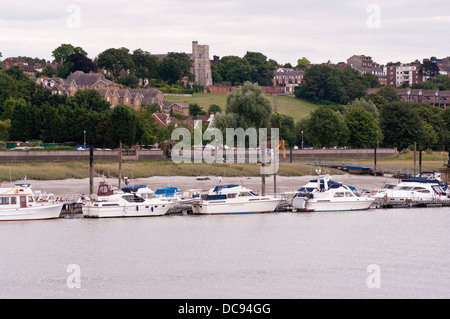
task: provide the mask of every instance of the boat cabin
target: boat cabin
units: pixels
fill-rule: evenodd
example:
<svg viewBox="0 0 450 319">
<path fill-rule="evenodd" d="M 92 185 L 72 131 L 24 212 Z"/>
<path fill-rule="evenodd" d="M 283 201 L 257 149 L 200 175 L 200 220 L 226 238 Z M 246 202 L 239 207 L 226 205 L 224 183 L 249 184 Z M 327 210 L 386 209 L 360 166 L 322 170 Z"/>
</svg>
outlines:
<svg viewBox="0 0 450 319">
<path fill-rule="evenodd" d="M 255 193 L 249 189 L 246 188 L 239 185 L 231 184 L 229 185 L 221 185 L 217 186 L 213 189 L 211 189 L 209 193 L 207 195 L 203 195 L 202 198 L 207 200 L 222 199 L 241 197 L 259 196 Z"/>
<path fill-rule="evenodd" d="M 98 189 L 97 196 L 110 196 L 122 191 L 116 186 L 105 182 L 100 182 Z"/>
<path fill-rule="evenodd" d="M 30 184 L 18 184 L 13 187 L 5 188 L 0 188 L 0 208 L 25 208 L 32 204 L 36 201 L 33 195 Z"/>
</svg>

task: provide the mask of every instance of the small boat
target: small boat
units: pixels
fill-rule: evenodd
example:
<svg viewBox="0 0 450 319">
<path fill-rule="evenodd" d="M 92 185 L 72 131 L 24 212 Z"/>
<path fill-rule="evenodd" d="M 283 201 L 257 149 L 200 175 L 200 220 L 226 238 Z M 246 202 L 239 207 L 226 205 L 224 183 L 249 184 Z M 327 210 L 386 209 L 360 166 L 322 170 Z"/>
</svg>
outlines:
<svg viewBox="0 0 450 319">
<path fill-rule="evenodd" d="M 137 217 L 160 216 L 165 215 L 173 205 L 173 203 L 155 198 L 147 198 L 138 196 L 136 192 L 125 192 L 114 185 L 105 182 L 101 182 L 96 196 L 92 196 L 84 203 L 82 208 L 84 217 L 99 218 L 126 217 Z"/>
<path fill-rule="evenodd" d="M 448 200 L 449 196 L 443 188 L 439 181 L 431 177 L 414 177 L 402 180 L 399 184 L 394 187 L 390 186 L 389 188 L 385 187 L 378 191 L 372 196 L 378 201 L 386 203 L 389 202 L 407 203 L 427 201 L 435 201 Z"/>
<path fill-rule="evenodd" d="M 163 188 L 159 189 L 158 188 L 154 195 L 158 198 L 171 201 L 179 201 L 182 197 L 182 190 L 181 190 L 176 187 L 166 187 L 168 188 Z"/>
<path fill-rule="evenodd" d="M 155 193 L 150 188 L 145 185 L 132 185 L 134 186 L 129 186 L 122 188 L 122 191 L 126 193 L 131 193 L 135 194 L 140 197 L 146 199 L 151 198 L 155 196 Z"/>
<path fill-rule="evenodd" d="M 17 184 L 12 187 L 4 187 L 0 188 L 0 221 L 35 220 L 56 219 L 60 217 L 63 204 L 56 201 L 56 197 L 52 194 L 48 194 L 39 192 L 34 193 L 30 184 Z"/>
<path fill-rule="evenodd" d="M 321 176 L 319 179 L 311 181 L 299 190 L 298 194 L 294 197 L 292 205 L 293 210 L 302 211 L 312 211 L 316 212 L 335 211 L 345 211 L 368 210 L 374 201 L 373 198 L 366 196 L 360 196 L 354 187 L 335 182 L 329 180 L 327 176 Z"/>
<path fill-rule="evenodd" d="M 184 204 L 192 204 L 192 214 L 234 214 L 257 213 L 265 213 L 274 212 L 282 200 L 273 196 L 261 196 L 255 193 L 251 190 L 239 185 L 231 184 L 229 185 L 220 185 L 210 189 L 208 193 L 191 199 L 180 201 Z"/>
<path fill-rule="evenodd" d="M 349 173 L 354 174 L 369 174 L 370 170 L 371 169 L 367 167 L 357 166 L 347 166 L 347 169 Z"/>
</svg>

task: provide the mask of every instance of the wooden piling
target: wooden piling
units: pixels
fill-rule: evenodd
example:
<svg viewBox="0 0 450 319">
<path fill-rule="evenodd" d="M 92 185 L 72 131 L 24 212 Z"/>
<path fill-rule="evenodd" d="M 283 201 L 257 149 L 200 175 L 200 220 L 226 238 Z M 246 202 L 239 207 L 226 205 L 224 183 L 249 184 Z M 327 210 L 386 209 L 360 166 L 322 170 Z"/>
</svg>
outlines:
<svg viewBox="0 0 450 319">
<path fill-rule="evenodd" d="M 90 149 L 90 171 L 90 179 L 89 177 L 90 183 L 90 194 L 91 196 L 94 192 L 94 155 L 94 148 L 91 144 Z"/>
</svg>

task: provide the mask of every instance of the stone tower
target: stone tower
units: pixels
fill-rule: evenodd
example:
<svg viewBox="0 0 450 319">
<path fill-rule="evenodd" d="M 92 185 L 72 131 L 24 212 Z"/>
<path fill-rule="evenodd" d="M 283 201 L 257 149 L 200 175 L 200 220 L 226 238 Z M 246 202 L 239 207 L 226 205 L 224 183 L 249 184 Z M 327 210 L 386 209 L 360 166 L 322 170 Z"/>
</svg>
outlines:
<svg viewBox="0 0 450 319">
<path fill-rule="evenodd" d="M 209 55 L 209 45 L 198 45 L 198 41 L 192 41 L 192 50 L 193 64 L 195 79 L 195 84 L 204 86 L 208 86 L 212 85 L 212 78 L 211 65 Z"/>
</svg>

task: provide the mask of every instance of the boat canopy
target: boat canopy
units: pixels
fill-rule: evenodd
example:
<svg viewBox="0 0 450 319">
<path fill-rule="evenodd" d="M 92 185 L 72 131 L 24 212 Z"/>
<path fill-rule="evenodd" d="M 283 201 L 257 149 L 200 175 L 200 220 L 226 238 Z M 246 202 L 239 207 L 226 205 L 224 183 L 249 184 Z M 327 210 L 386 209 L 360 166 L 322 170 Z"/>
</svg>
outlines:
<svg viewBox="0 0 450 319">
<path fill-rule="evenodd" d="M 424 183 L 435 184 L 439 184 L 439 180 L 429 179 L 425 177 L 412 177 L 401 181 L 404 182 L 409 182 Z"/>
<path fill-rule="evenodd" d="M 166 195 L 166 196 L 170 195 L 174 195 L 176 193 L 180 193 L 183 191 L 181 190 L 180 190 L 176 187 L 169 187 L 165 188 L 159 189 L 154 193 L 157 195 Z"/>
<path fill-rule="evenodd" d="M 213 191 L 214 192 L 216 192 L 220 190 L 232 188 L 237 187 L 239 187 L 239 185 L 235 184 L 231 184 L 227 185 L 220 185 L 215 187 Z"/>
<path fill-rule="evenodd" d="M 132 185 L 134 186 L 129 186 L 122 188 L 122 192 L 123 191 L 127 193 L 130 193 L 137 192 L 139 189 L 147 187 L 146 185 Z"/>
<path fill-rule="evenodd" d="M 336 182 L 329 180 L 327 181 L 328 187 L 328 189 L 337 188 L 341 187 L 344 184 Z M 324 182 L 324 180 L 322 179 L 320 179 L 320 189 L 325 189 Z M 312 180 L 309 182 L 313 183 L 317 183 L 317 179 L 316 180 Z"/>
</svg>

